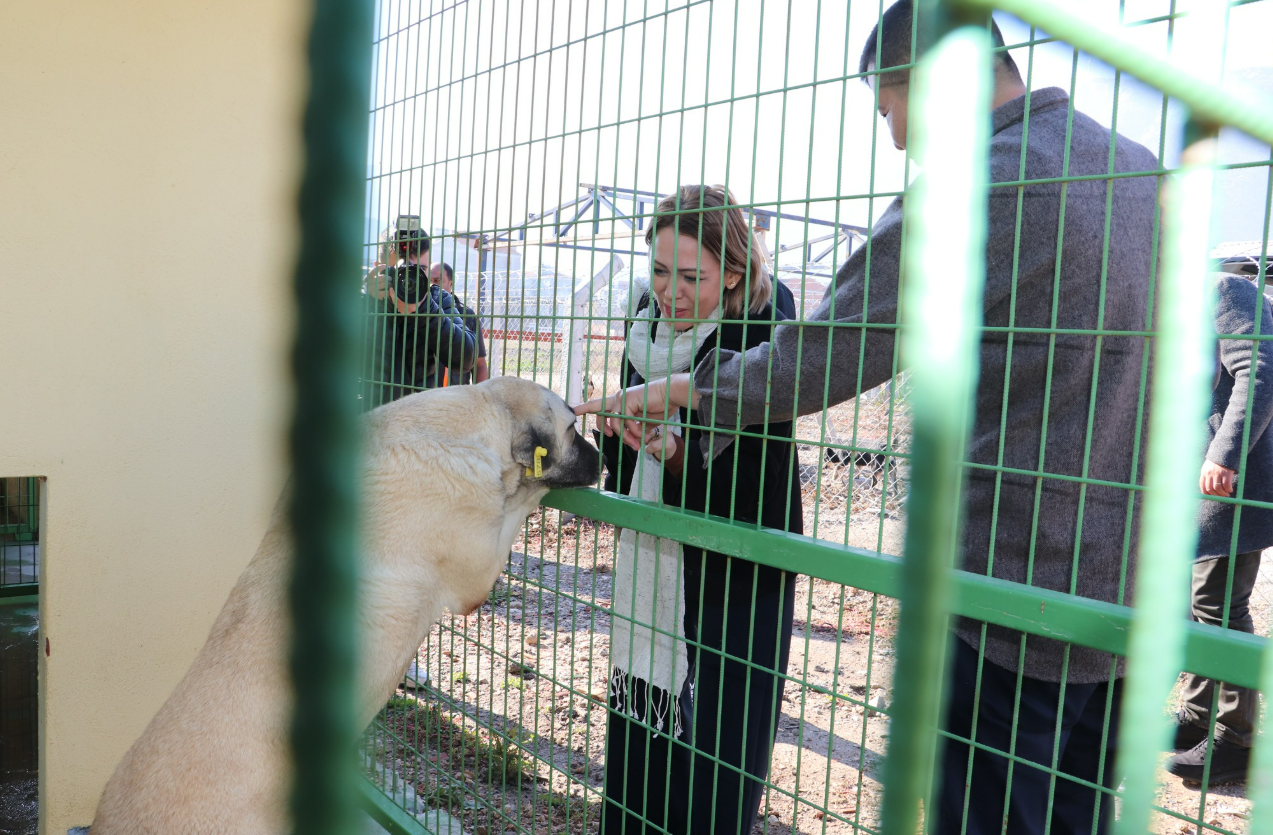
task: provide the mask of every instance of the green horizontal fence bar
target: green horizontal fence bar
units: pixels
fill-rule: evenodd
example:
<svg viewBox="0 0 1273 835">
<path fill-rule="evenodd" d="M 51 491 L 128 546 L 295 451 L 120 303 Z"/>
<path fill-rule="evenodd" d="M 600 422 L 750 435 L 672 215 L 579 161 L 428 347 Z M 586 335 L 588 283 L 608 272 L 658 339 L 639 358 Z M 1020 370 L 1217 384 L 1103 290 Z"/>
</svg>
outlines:
<svg viewBox="0 0 1273 835">
<path fill-rule="evenodd" d="M 640 532 L 660 535 L 714 551 L 892 597 L 899 597 L 903 583 L 901 561 L 898 557 L 678 509 L 600 491 L 574 490 L 549 492 L 543 505 Z M 1133 617 L 1131 608 L 956 570 L 952 572 L 952 613 L 1125 656 Z M 1269 640 L 1264 638 L 1196 623 L 1185 623 L 1185 671 L 1247 687 L 1257 687 L 1261 655 Z"/>
<path fill-rule="evenodd" d="M 433 835 L 421 822 L 391 798 L 379 787 L 365 777 L 360 777 L 356 782 L 359 801 L 364 811 L 378 824 L 392 835 Z"/>
<path fill-rule="evenodd" d="M 1195 120 L 1217 126 L 1232 126 L 1265 143 L 1273 144 L 1273 111 L 1266 100 L 1245 89 L 1227 89 L 1209 82 L 1138 45 L 1117 28 L 1101 25 L 1082 15 L 1059 5 L 1041 0 L 951 0 L 952 4 L 971 9 L 1007 12 L 1065 42 L 1135 77 L 1177 99 L 1187 107 Z"/>
</svg>

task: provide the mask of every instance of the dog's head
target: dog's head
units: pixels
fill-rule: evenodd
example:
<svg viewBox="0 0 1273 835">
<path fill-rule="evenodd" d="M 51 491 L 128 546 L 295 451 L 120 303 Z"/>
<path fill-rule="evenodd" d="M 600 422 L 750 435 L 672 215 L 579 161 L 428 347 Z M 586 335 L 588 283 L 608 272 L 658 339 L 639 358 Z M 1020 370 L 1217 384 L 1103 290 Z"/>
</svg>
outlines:
<svg viewBox="0 0 1273 835">
<path fill-rule="evenodd" d="M 576 429 L 576 416 L 563 399 L 548 389 L 533 382 L 514 377 L 498 377 L 481 384 L 507 408 L 512 423 L 511 458 L 524 471 L 526 480 L 538 483 L 548 488 L 565 488 L 589 486 L 596 483 L 600 475 L 601 457 L 599 451 L 585 440 Z"/>
</svg>

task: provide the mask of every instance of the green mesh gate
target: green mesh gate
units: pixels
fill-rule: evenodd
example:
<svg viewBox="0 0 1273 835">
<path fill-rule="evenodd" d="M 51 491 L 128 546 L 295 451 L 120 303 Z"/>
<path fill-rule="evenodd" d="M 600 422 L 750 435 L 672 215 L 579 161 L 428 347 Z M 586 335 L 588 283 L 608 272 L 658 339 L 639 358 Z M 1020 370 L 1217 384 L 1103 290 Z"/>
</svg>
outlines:
<svg viewBox="0 0 1273 835">
<path fill-rule="evenodd" d="M 795 420 L 796 459 L 787 488 L 803 498 L 803 536 L 597 491 L 553 492 L 529 523 L 488 603 L 472 616 L 439 623 L 419 655 L 429 682 L 392 700 L 368 734 L 362 750 L 365 801 L 394 832 L 596 832 L 606 778 L 604 752 L 615 592 L 618 530 L 641 531 L 794 573 L 796 611 L 776 744 L 756 829 L 765 832 L 909 832 L 932 823 L 931 777 L 945 655 L 950 614 L 1128 658 L 1121 731 L 1105 716 L 1106 735 L 1120 738 L 1120 830 L 1235 832 L 1269 826 L 1270 750 L 1258 744 L 1249 787 L 1190 788 L 1158 771 L 1181 669 L 1244 687 L 1260 686 L 1265 639 L 1186 622 L 1197 486 L 1198 448 L 1214 350 L 1200 280 L 1208 253 L 1227 256 L 1263 290 L 1269 222 L 1271 113 L 1266 99 L 1235 93 L 1236 38 L 1269 22 L 1267 2 L 1096 4 L 1085 16 L 1031 1 L 938 3 L 916 34 L 933 42 L 912 83 L 910 160 L 894 150 L 857 56 L 887 4 L 614 2 L 381 3 L 377 9 L 367 210 L 361 396 L 368 407 L 424 385 L 407 371 L 441 372 L 425 345 L 396 342 L 406 321 L 423 328 L 436 314 L 395 308 L 397 289 L 377 280 L 376 265 L 390 259 L 397 216 L 418 215 L 433 244 L 427 262 L 451 265 L 455 295 L 481 324 L 488 372 L 534 378 L 576 402 L 621 388 L 625 325 L 650 274 L 645 235 L 658 201 L 684 183 L 724 182 L 736 196 L 771 274 L 790 290 L 798 317 L 812 313 L 844 260 L 865 246 L 886 205 L 923 169 L 923 185 L 908 197 L 901 344 L 893 381 L 841 404 L 830 401 L 831 366 L 800 385 L 824 392 L 827 408 Z M 991 48 L 983 20 L 992 7 L 1014 16 L 997 18 L 1030 90 L 1060 85 L 1078 110 L 1147 146 L 1164 163 L 1135 176 L 1175 179 L 1154 237 L 1156 275 L 1145 329 L 982 327 L 986 185 L 984 110 L 991 94 L 981 61 Z M 1078 475 L 966 461 L 964 453 L 980 339 L 1055 341 L 1063 336 L 1154 342 L 1130 410 L 1151 430 L 1132 458 L 1146 476 L 1116 482 Z M 1141 520 L 1137 609 L 954 570 L 960 482 L 971 472 L 1032 477 L 1041 497 L 1058 481 L 1121 490 Z M 1240 243 L 1212 230 L 1213 205 L 1241 199 L 1254 221 Z M 1008 183 L 1018 189 L 1116 178 L 1078 175 Z M 1261 634 L 1267 634 L 1268 587 L 1261 579 L 1252 602 Z M 1231 125 L 1258 143 L 1234 154 L 1221 127 Z M 1124 530 L 1123 572 L 1139 560 Z M 1084 444 L 1091 446 L 1096 397 L 1091 393 Z M 1219 335 L 1257 346 L 1263 339 L 1256 333 Z M 898 329 L 896 321 L 828 327 Z M 1066 775 L 1052 762 L 1049 798 Z M 1270 507 L 1237 494 L 1238 508 Z"/>
</svg>

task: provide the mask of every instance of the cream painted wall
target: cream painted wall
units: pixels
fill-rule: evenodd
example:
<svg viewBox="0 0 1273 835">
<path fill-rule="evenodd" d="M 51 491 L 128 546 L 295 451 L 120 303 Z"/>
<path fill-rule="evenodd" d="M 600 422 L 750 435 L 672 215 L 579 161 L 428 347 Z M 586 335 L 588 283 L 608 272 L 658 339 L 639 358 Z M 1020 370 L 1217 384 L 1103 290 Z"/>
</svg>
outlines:
<svg viewBox="0 0 1273 835">
<path fill-rule="evenodd" d="M 288 281 L 295 233 L 291 208 L 299 159 L 297 139 L 304 5 L 282 0 L 99 3 L 72 0 L 56 3 L 4 3 L 0 11 L 0 474 L 47 476 L 41 621 L 51 654 L 42 660 L 41 834 L 50 835 L 90 822 L 100 790 L 117 761 L 179 679 L 260 537 L 282 482 L 284 427 L 289 396 L 285 354 L 291 328 Z"/>
</svg>

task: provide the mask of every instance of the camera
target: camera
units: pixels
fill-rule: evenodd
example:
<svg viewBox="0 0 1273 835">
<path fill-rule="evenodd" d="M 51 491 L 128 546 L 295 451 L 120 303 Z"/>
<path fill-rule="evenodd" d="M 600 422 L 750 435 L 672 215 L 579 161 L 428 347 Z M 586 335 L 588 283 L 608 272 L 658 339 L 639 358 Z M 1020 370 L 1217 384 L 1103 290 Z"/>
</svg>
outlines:
<svg viewBox="0 0 1273 835">
<path fill-rule="evenodd" d="M 405 259 L 413 256 L 421 256 L 429 251 L 431 246 L 430 236 L 422 227 L 420 215 L 400 215 L 395 222 L 395 231 L 393 237 L 397 247 L 399 257 Z"/>
<path fill-rule="evenodd" d="M 395 294 L 398 300 L 406 304 L 415 304 L 421 301 L 429 291 L 430 281 L 427 268 L 416 264 L 404 264 L 397 267 L 395 271 Z"/>
</svg>

